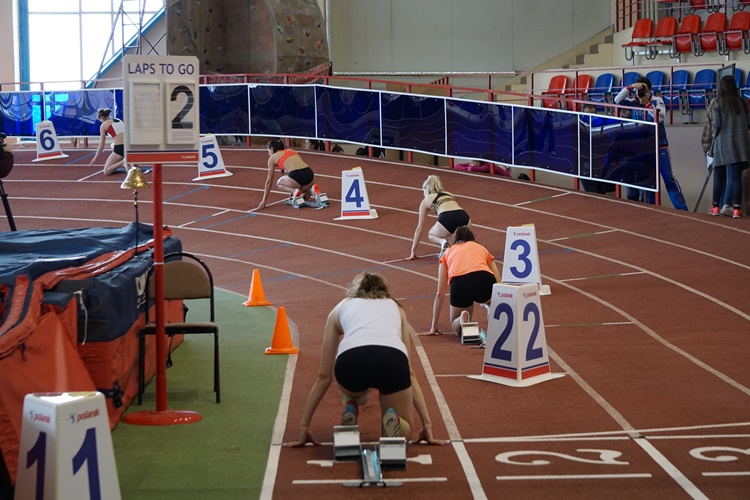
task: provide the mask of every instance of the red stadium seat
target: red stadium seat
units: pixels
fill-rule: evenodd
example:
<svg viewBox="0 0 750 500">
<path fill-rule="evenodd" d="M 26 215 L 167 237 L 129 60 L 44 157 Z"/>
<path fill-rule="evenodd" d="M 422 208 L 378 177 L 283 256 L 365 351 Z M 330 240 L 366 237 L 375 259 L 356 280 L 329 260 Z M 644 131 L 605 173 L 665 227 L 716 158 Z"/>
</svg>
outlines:
<svg viewBox="0 0 750 500">
<path fill-rule="evenodd" d="M 704 10 L 708 8 L 709 7 L 707 4 L 707 0 L 690 0 L 689 4 L 689 8 L 688 12 L 691 14 L 697 11 L 698 10 Z"/>
<path fill-rule="evenodd" d="M 750 54 L 750 12 L 743 11 L 734 13 L 730 21 L 729 28 L 725 31 L 724 42 L 724 53 L 725 55 L 734 50 L 735 51 L 743 50 L 746 54 Z"/>
<path fill-rule="evenodd" d="M 658 54 L 667 54 L 671 57 L 677 57 L 674 53 L 674 36 L 677 30 L 677 22 L 676 18 L 669 16 L 665 16 L 658 21 L 654 35 L 654 39 L 648 43 L 650 55 L 646 55 L 648 59 L 655 59 Z"/>
<path fill-rule="evenodd" d="M 715 12 L 709 15 L 703 28 L 698 35 L 698 55 L 702 55 L 706 52 L 713 52 L 724 53 L 724 34 L 726 26 L 726 14 Z"/>
<path fill-rule="evenodd" d="M 674 52 L 678 58 L 682 53 L 690 53 L 698 55 L 698 33 L 700 28 L 701 18 L 696 14 L 692 14 L 683 18 L 679 30 L 673 37 L 674 43 Z"/>
<path fill-rule="evenodd" d="M 547 91 L 542 92 L 542 95 L 547 96 L 555 96 L 555 99 L 543 99 L 542 101 L 544 108 L 550 108 L 557 109 L 562 108 L 560 98 L 566 93 L 568 82 L 568 77 L 565 75 L 555 75 L 550 81 Z"/>
<path fill-rule="evenodd" d="M 578 74 L 573 81 L 572 87 L 568 88 L 564 93 L 565 98 L 566 97 L 582 100 L 588 99 L 587 98 L 588 93 L 593 83 L 593 79 L 590 75 L 584 74 Z M 571 103 L 567 108 L 580 111 L 582 107 L 580 103 Z"/>
<path fill-rule="evenodd" d="M 648 18 L 637 19 L 632 32 L 630 42 L 622 45 L 625 51 L 626 60 L 630 61 L 634 60 L 635 55 L 645 55 L 647 52 L 646 48 L 652 37 L 653 25 L 653 21 Z M 639 52 L 635 50 L 640 47 L 644 49 Z"/>
</svg>

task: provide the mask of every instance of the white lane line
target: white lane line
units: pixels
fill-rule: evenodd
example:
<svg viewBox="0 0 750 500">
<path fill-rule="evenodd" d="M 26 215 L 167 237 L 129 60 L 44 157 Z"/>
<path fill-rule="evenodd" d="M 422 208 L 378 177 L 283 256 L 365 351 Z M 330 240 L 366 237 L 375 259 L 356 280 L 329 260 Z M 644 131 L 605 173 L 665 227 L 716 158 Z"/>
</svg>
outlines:
<svg viewBox="0 0 750 500">
<path fill-rule="evenodd" d="M 500 481 L 505 480 L 522 480 L 526 481 L 545 480 L 558 480 L 581 479 L 624 479 L 647 478 L 653 478 L 652 474 L 648 473 L 631 473 L 629 474 L 588 474 L 566 475 L 533 475 L 505 476 L 496 476 L 496 480 Z"/>
<path fill-rule="evenodd" d="M 465 476 L 471 490 L 474 499 L 479 500 L 486 499 L 487 497 L 472 461 L 466 450 L 458 429 L 447 402 L 437 382 L 435 375 L 428 358 L 419 338 L 413 328 L 410 328 L 410 334 L 414 348 L 417 353 L 434 396 L 444 422 L 446 426 L 451 443 L 464 471 Z"/>
<path fill-rule="evenodd" d="M 292 485 L 319 485 L 342 484 L 346 483 L 351 484 L 361 482 L 362 478 L 358 478 L 354 479 L 338 479 L 316 480 L 293 480 Z M 424 483 L 447 482 L 447 477 L 426 477 L 424 478 L 403 478 L 392 480 L 383 480 L 382 483 L 394 485 L 400 483 Z"/>
<path fill-rule="evenodd" d="M 294 355 L 289 355 L 287 361 L 282 392 L 279 403 L 279 406 L 273 429 L 271 443 L 260 496 L 261 500 L 272 500 L 277 475 L 282 442 L 285 430 L 287 425 L 289 406 L 291 398 L 292 383 L 296 367 L 298 356 Z M 299 331 L 294 322 L 288 318 L 289 328 L 295 345 L 299 345 Z"/>
<path fill-rule="evenodd" d="M 548 348 L 549 356 L 554 359 L 579 386 L 613 418 L 624 430 L 629 431 L 628 433 L 633 439 L 660 467 L 672 477 L 674 481 L 688 493 L 693 499 L 708 499 L 698 488 L 646 439 L 640 436 L 632 425 L 610 404 L 579 375 L 552 350 Z"/>
<path fill-rule="evenodd" d="M 644 272 L 640 271 L 633 271 L 635 272 L 622 273 L 618 273 L 599 276 L 590 276 L 573 278 L 561 279 L 561 282 L 581 281 L 594 279 L 611 278 L 636 275 L 645 274 Z"/>
<path fill-rule="evenodd" d="M 708 497 L 699 490 L 691 481 L 645 438 L 637 438 L 633 441 L 643 448 L 649 456 L 661 466 L 663 470 L 669 474 L 693 499 L 700 500 L 708 500 Z"/>
<path fill-rule="evenodd" d="M 627 441 L 633 438 L 626 436 L 582 436 L 580 437 L 551 437 L 547 438 L 541 437 L 537 438 L 517 437 L 500 437 L 476 438 L 464 439 L 465 443 L 525 443 L 535 442 L 546 443 L 554 442 L 605 441 Z M 646 436 L 649 441 L 667 440 L 690 440 L 743 439 L 750 438 L 750 434 L 709 434 L 705 435 L 660 436 Z"/>
<path fill-rule="evenodd" d="M 606 234 L 610 233 L 619 232 L 619 229 L 610 229 L 588 233 L 574 235 L 557 238 L 548 240 L 548 241 L 553 242 L 562 241 L 581 238 L 584 237 L 594 236 Z"/>
<path fill-rule="evenodd" d="M 695 365 L 710 373 L 729 385 L 740 391 L 746 395 L 750 396 L 750 389 L 702 361 L 659 335 L 653 330 L 622 309 L 594 295 L 569 284 L 551 280 L 596 302 L 610 309 L 629 321 L 633 323 L 645 333 L 652 338 L 675 353 L 681 355 Z M 704 295 L 712 301 L 717 302 L 730 309 L 735 309 L 738 315 L 744 317 L 750 321 L 750 316 L 701 292 L 695 291 L 698 295 Z M 677 287 L 682 285 L 669 279 L 663 278 L 667 281 L 673 282 Z M 558 355 L 554 356 L 562 362 Z M 550 356 L 552 352 L 550 348 Z"/>
<path fill-rule="evenodd" d="M 731 477 L 746 476 L 750 476 L 750 471 L 739 471 L 735 472 L 703 472 L 702 475 L 708 477 Z"/>
<path fill-rule="evenodd" d="M 474 438 L 464 439 L 465 443 L 478 442 L 511 442 L 564 440 L 582 438 L 598 438 L 610 436 L 622 436 L 627 439 L 635 431 L 631 430 L 617 430 L 613 431 L 603 431 L 583 433 L 573 433 L 527 436 L 489 438 Z M 710 424 L 695 426 L 687 426 L 663 428 L 635 429 L 636 434 L 641 436 L 648 435 L 648 439 L 659 439 L 661 436 L 654 436 L 651 434 L 664 433 L 674 433 L 682 431 L 702 431 L 710 429 L 715 429 L 741 427 L 746 427 L 750 426 L 750 422 L 739 422 L 735 423 Z M 688 437 L 700 437 L 698 436 L 685 436 Z"/>
</svg>

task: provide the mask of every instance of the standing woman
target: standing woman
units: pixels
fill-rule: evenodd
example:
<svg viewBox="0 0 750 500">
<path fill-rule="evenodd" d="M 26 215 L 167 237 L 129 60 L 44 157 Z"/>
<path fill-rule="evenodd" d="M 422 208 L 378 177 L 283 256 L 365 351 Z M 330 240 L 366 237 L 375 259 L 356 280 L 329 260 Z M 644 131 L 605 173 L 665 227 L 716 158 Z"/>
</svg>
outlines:
<svg viewBox="0 0 750 500">
<path fill-rule="evenodd" d="M 441 245 L 440 258 L 448 246 L 448 238 L 461 226 L 471 227 L 470 218 L 466 211 L 461 208 L 452 194 L 444 191 L 444 187 L 437 175 L 429 175 L 422 186 L 424 198 L 419 207 L 419 219 L 414 235 L 410 255 L 406 260 L 413 260 L 417 258 L 416 253 L 417 247 L 423 236 L 427 215 L 431 211 L 437 215 L 438 220 L 429 231 L 428 240 Z"/>
<path fill-rule="evenodd" d="M 411 438 L 414 406 L 423 424 L 416 442 L 426 441 L 430 444 L 445 444 L 433 437 L 431 422 L 421 389 L 410 363 L 410 328 L 404 311 L 393 298 L 383 278 L 376 274 L 363 272 L 354 279 L 346 298 L 339 302 L 329 314 L 326 323 L 319 372 L 304 407 L 298 441 L 283 444 L 289 447 L 303 446 L 308 442 L 318 445 L 310 430 L 310 424 L 317 407 L 333 381 L 337 383 L 343 405 L 342 425 L 357 425 L 359 406 L 365 404 L 371 389 L 378 389 L 381 410 L 382 436 Z"/>
<path fill-rule="evenodd" d="M 440 263 L 438 271 L 438 289 L 434 300 L 432 321 L 429 335 L 439 335 L 438 325 L 447 286 L 450 285 L 450 317 L 452 330 L 457 335 L 461 336 L 461 325 L 469 321 L 473 311 L 474 303 L 487 304 L 491 301 L 493 284 L 501 282 L 501 276 L 494 260 L 494 256 L 482 245 L 476 241 L 473 232 L 466 226 L 462 226 L 456 229 L 451 245 L 440 259 Z"/>
<path fill-rule="evenodd" d="M 265 208 L 273 180 L 276 166 L 281 170 L 282 175 L 276 183 L 279 189 L 288 193 L 294 198 L 302 195 L 306 201 L 312 195 L 311 191 L 314 187 L 314 173 L 295 150 L 285 149 L 284 143 L 277 138 L 266 143 L 269 155 L 268 166 L 268 172 L 262 200 L 258 206 L 258 210 Z"/>
<path fill-rule="evenodd" d="M 124 143 L 125 125 L 123 121 L 116 118 L 110 118 L 111 110 L 104 108 L 98 110 L 97 118 L 102 122 L 100 129 L 100 141 L 96 153 L 92 159 L 89 166 L 93 166 L 97 158 L 101 154 L 108 134 L 112 137 L 112 152 L 105 162 L 103 170 L 104 175 L 110 175 L 114 173 L 116 169 L 123 166 L 124 162 Z"/>
<path fill-rule="evenodd" d="M 738 89 L 732 75 L 726 75 L 720 80 L 718 94 L 712 109 L 712 125 L 714 178 L 712 208 L 710 212 L 713 216 L 718 214 L 722 191 L 727 190 L 723 198 L 733 206 L 733 218 L 741 218 L 742 190 L 741 174 L 743 169 L 747 168 L 750 157 L 750 137 L 748 133 L 750 126 L 750 115 L 747 102 L 739 96 Z"/>
</svg>

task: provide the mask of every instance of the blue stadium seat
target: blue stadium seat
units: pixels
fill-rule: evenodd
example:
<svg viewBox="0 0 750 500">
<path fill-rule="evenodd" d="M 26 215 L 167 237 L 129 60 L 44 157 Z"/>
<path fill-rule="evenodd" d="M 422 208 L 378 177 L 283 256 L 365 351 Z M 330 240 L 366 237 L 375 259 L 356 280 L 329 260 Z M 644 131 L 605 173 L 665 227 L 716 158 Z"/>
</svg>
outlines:
<svg viewBox="0 0 750 500">
<path fill-rule="evenodd" d="M 682 110 L 687 108 L 687 91 L 690 80 L 690 73 L 686 70 L 677 70 L 673 72 L 671 82 L 663 91 L 663 99 L 667 109 L 678 109 Z"/>
<path fill-rule="evenodd" d="M 617 90 L 618 94 L 622 88 L 632 85 L 641 74 L 637 72 L 633 71 L 629 71 L 624 73 L 622 78 L 621 85 Z"/>
<path fill-rule="evenodd" d="M 655 70 L 647 73 L 645 78 L 648 78 L 652 85 L 652 90 L 655 95 L 662 95 L 668 82 L 668 80 L 663 72 L 659 70 Z"/>
<path fill-rule="evenodd" d="M 716 93 L 717 78 L 716 71 L 712 69 L 702 69 L 696 73 L 693 83 L 688 90 L 688 101 L 691 115 L 693 109 L 705 109 L 710 101 Z"/>
<path fill-rule="evenodd" d="M 603 73 L 597 77 L 594 86 L 588 91 L 588 100 L 597 103 L 607 103 L 612 102 L 613 96 L 612 96 L 615 79 L 615 75 L 611 73 Z"/>
<path fill-rule="evenodd" d="M 746 99 L 750 99 L 750 71 L 748 71 L 745 83 L 743 83 L 745 84 L 740 86 L 740 91 L 742 95 L 742 97 Z"/>
</svg>

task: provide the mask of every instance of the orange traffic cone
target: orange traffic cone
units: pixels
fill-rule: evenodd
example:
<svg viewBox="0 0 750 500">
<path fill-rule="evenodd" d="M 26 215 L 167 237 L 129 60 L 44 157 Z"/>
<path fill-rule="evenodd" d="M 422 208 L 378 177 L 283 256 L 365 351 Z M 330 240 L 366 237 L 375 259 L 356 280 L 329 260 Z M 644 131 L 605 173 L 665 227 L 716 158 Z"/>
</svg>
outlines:
<svg viewBox="0 0 750 500">
<path fill-rule="evenodd" d="M 249 293 L 248 300 L 243 303 L 244 305 L 249 307 L 254 306 L 267 306 L 272 304 L 266 300 L 264 293 L 263 288 L 258 269 L 254 269 L 253 272 Z"/>
<path fill-rule="evenodd" d="M 277 315 L 271 347 L 270 347 L 265 350 L 265 354 L 299 354 L 299 349 L 293 346 L 285 309 L 282 305 L 278 309 Z"/>
</svg>

